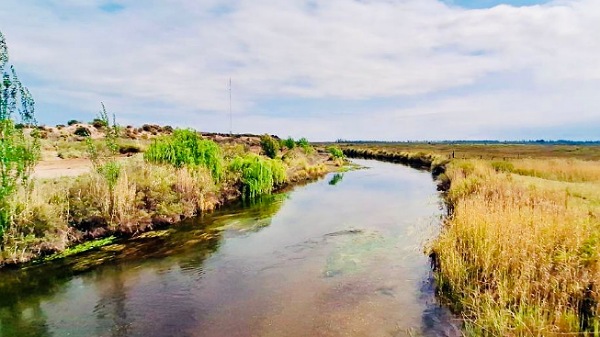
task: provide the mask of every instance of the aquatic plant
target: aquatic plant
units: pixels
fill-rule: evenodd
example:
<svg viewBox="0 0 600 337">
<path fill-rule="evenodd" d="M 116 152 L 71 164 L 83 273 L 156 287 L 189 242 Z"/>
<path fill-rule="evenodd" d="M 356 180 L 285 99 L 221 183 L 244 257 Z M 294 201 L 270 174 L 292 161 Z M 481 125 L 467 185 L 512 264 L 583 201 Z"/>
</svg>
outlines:
<svg viewBox="0 0 600 337">
<path fill-rule="evenodd" d="M 280 160 L 264 158 L 254 154 L 249 154 L 242 157 L 237 157 L 233 159 L 229 166 L 230 171 L 238 173 L 243 186 L 242 191 L 244 196 L 251 199 L 263 194 L 268 194 L 272 192 L 275 187 L 284 183 L 287 178 L 285 166 Z"/>
<path fill-rule="evenodd" d="M 210 140 L 205 140 L 195 131 L 191 129 L 176 129 L 172 135 L 164 136 L 155 140 L 148 148 L 144 154 L 144 160 L 152 163 L 169 164 L 179 168 L 186 166 L 198 166 L 207 168 L 216 180 L 220 180 L 223 174 L 223 157 L 221 149 L 216 143 Z"/>
</svg>

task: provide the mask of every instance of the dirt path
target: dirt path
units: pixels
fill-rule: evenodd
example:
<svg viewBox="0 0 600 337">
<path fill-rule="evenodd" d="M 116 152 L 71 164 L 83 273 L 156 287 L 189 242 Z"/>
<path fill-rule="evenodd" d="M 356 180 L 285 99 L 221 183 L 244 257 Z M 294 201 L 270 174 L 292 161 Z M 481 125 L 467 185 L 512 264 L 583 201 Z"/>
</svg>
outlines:
<svg viewBox="0 0 600 337">
<path fill-rule="evenodd" d="M 81 158 L 73 159 L 61 159 L 57 158 L 53 159 L 40 161 L 34 170 L 33 177 L 45 179 L 52 178 L 56 178 L 66 176 L 77 176 L 89 172 L 92 166 L 90 160 Z"/>
</svg>

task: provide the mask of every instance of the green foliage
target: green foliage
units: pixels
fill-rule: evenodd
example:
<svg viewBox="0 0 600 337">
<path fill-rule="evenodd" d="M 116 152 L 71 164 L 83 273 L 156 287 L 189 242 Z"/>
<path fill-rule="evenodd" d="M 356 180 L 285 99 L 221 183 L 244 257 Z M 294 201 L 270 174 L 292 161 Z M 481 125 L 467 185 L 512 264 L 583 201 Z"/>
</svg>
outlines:
<svg viewBox="0 0 600 337">
<path fill-rule="evenodd" d="M 46 262 L 61 259 L 95 249 L 111 244 L 116 240 L 116 236 L 112 236 L 105 238 L 91 241 L 76 245 L 72 247 L 68 248 L 63 251 L 59 253 L 53 254 L 42 259 L 40 262 Z"/>
<path fill-rule="evenodd" d="M 111 126 L 105 105 L 101 102 L 101 110 L 95 121 L 100 121 L 105 127 L 105 135 L 104 139 L 105 147 L 101 147 L 90 138 L 87 138 L 88 154 L 96 171 L 100 174 L 108 186 L 110 197 L 108 207 L 108 214 L 114 214 L 115 200 L 114 196 L 116 184 L 121 173 L 121 166 L 117 161 L 117 156 L 119 152 L 119 146 L 117 142 L 119 131 L 119 127 L 116 123 L 115 115 L 113 113 L 113 122 Z"/>
<path fill-rule="evenodd" d="M 75 135 L 83 137 L 89 137 L 91 134 L 90 130 L 87 128 L 83 126 L 79 126 L 74 132 Z"/>
<path fill-rule="evenodd" d="M 272 159 L 276 157 L 280 148 L 278 143 L 274 138 L 267 134 L 266 134 L 262 136 L 261 135 L 260 142 L 263 153 L 268 157 Z"/>
<path fill-rule="evenodd" d="M 307 139 L 303 137 L 296 142 L 296 144 L 297 146 L 305 148 L 309 147 L 310 145 Z"/>
<path fill-rule="evenodd" d="M 299 147 L 303 148 L 306 154 L 309 154 L 313 152 L 314 150 L 314 149 L 306 138 L 303 137 L 296 141 L 296 145 Z"/>
<path fill-rule="evenodd" d="M 77 124 L 80 124 L 81 122 L 77 120 L 70 120 L 66 123 L 70 126 Z"/>
<path fill-rule="evenodd" d="M 113 160 L 111 160 L 98 167 L 97 170 L 106 181 L 108 184 L 110 191 L 113 191 L 121 172 L 121 167 L 119 163 Z"/>
<path fill-rule="evenodd" d="M 104 104 L 101 102 L 101 110 L 96 120 L 100 120 L 106 127 L 104 140 L 105 146 L 101 147 L 90 138 L 87 139 L 88 153 L 94 167 L 97 170 L 108 162 L 113 161 L 119 152 L 119 146 L 117 142 L 119 131 L 119 127 L 116 123 L 115 115 L 113 113 L 113 122 L 110 126 L 110 121 Z"/>
<path fill-rule="evenodd" d="M 243 185 L 243 197 L 252 199 L 263 194 L 270 194 L 276 186 L 283 184 L 287 179 L 285 166 L 280 160 L 274 159 L 267 159 L 254 154 L 249 154 L 243 157 L 237 157 L 231 162 L 229 167 L 230 171 L 240 174 L 240 179 Z"/>
<path fill-rule="evenodd" d="M 35 134 L 28 138 L 24 133 L 23 128 L 16 128 L 15 118 L 19 118 L 19 124 L 35 125 L 34 108 L 34 101 L 28 89 L 24 87 L 18 78 L 14 68 L 6 69 L 9 59 L 8 51 L 3 34 L 0 32 L 0 89 L 0 238 L 2 238 L 5 230 L 10 225 L 11 219 L 9 200 L 15 192 L 19 184 L 23 184 L 27 181 L 32 170 L 39 157 L 40 146 Z"/>
<path fill-rule="evenodd" d="M 216 180 L 220 180 L 223 173 L 223 156 L 220 147 L 214 142 L 210 140 L 205 140 L 193 130 L 189 129 L 179 129 L 174 131 L 172 135 L 162 137 L 155 140 L 149 147 L 144 154 L 144 158 L 147 162 L 169 164 L 179 168 L 186 166 L 200 166 L 208 169 Z"/>
<path fill-rule="evenodd" d="M 328 151 L 334 159 L 344 159 L 345 157 L 343 152 L 340 148 L 333 146 L 331 146 L 327 148 Z"/>
<path fill-rule="evenodd" d="M 291 150 L 292 149 L 296 146 L 296 142 L 295 141 L 292 137 L 288 137 L 288 138 L 282 141 L 283 146 L 284 146 Z"/>
</svg>

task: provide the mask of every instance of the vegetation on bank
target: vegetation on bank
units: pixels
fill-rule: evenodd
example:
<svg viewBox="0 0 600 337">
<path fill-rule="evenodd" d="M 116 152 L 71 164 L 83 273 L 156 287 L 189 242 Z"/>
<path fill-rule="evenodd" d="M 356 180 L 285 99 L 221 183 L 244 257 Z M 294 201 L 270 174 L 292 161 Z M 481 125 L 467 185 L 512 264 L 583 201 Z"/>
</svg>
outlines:
<svg viewBox="0 0 600 337">
<path fill-rule="evenodd" d="M 455 161 L 449 166 L 446 174 L 451 182 L 448 197 L 454 211 L 433 247 L 439 268 L 438 283 L 444 294 L 465 317 L 467 334 L 474 336 L 547 336 L 579 332 L 600 333 L 600 322 L 598 315 L 599 298 L 596 286 L 600 280 L 600 167 L 597 162 L 562 159 L 544 160 L 527 159 L 508 162 L 490 162 L 477 160 Z"/>
<path fill-rule="evenodd" d="M 42 257 L 59 258 L 104 244 L 116 237 L 137 235 L 147 230 L 175 223 L 241 197 L 249 199 L 268 194 L 290 182 L 315 178 L 342 164 L 338 159 L 315 151 L 305 138 L 282 147 L 277 137 L 265 136 L 261 138 L 250 135 L 229 135 L 211 134 L 212 140 L 191 129 L 175 130 L 169 126 L 145 125 L 138 130 L 130 126 L 123 128 L 116 124 L 114 114 L 111 119 L 104 105 L 91 125 L 72 120 L 55 128 L 36 126 L 32 98 L 28 90 L 19 81 L 13 68 L 6 70 L 8 56 L 3 37 L 0 33 L 0 113 L 0 227 L 0 266 L 19 263 Z M 31 179 L 30 174 L 39 158 L 50 156 L 84 158 L 91 160 L 92 172 L 75 177 L 63 177 L 55 179 Z M 141 139 L 145 141 L 143 147 L 134 142 Z M 96 242 L 84 243 L 96 238 L 105 238 Z M 145 151 L 144 156 L 130 156 Z"/>
<path fill-rule="evenodd" d="M 414 164 L 425 167 L 429 163 L 431 169 L 438 167 L 440 185 L 445 189 L 450 211 L 440 235 L 430 246 L 440 294 L 452 308 L 464 318 L 466 336 L 529 336 L 600 335 L 598 284 L 600 280 L 600 166 L 598 162 L 562 158 L 563 150 L 558 151 L 556 158 L 547 158 L 554 151 L 542 146 L 529 149 L 532 158 L 507 160 L 451 159 L 452 148 L 429 153 L 385 146 L 380 148 L 359 146 L 343 149 L 348 154 Z M 483 157 L 472 149 L 471 158 Z M 444 163 L 443 167 L 435 165 L 435 161 Z M 594 148 L 587 153 L 595 153 L 600 149 Z"/>
<path fill-rule="evenodd" d="M 336 162 L 329 156 L 320 155 L 315 151 L 310 155 L 299 149 L 291 150 L 285 153 L 283 158 L 272 159 L 252 152 L 242 146 L 219 145 L 209 140 L 203 139 L 192 130 L 176 130 L 173 135 L 159 138 L 148 149 L 144 157 L 136 156 L 129 158 L 106 158 L 90 173 L 75 177 L 65 177 L 57 179 L 33 179 L 29 184 L 18 189 L 8 202 L 11 206 L 11 223 L 7 227 L 2 243 L 0 265 L 18 263 L 65 250 L 77 243 L 113 235 L 124 236 L 136 235 L 145 231 L 178 222 L 185 218 L 209 211 L 225 203 L 242 197 L 248 199 L 270 193 L 288 183 L 319 177 L 336 167 Z M 183 153 L 190 156 L 183 159 L 179 157 L 178 142 L 182 140 L 198 145 L 195 150 Z"/>
<path fill-rule="evenodd" d="M 335 145 L 340 147 L 342 150 L 349 149 L 367 150 L 372 152 L 405 153 L 416 153 L 420 152 L 424 155 L 428 156 L 433 155 L 441 157 L 445 159 L 479 159 L 497 161 L 534 158 L 535 159 L 554 159 L 558 158 L 600 161 L 600 146 L 588 145 L 552 145 L 518 144 L 467 144 L 461 143 L 457 144 L 445 143 L 436 144 L 422 143 L 378 144 L 345 144 L 341 143 Z"/>
<path fill-rule="evenodd" d="M 0 89 L 0 240 L 4 238 L 7 231 L 11 229 L 13 210 L 12 199 L 20 188 L 25 188 L 30 174 L 39 156 L 39 132 L 33 132 L 28 136 L 24 133 L 23 128 L 18 126 L 15 121 L 35 126 L 34 101 L 29 91 L 20 81 L 13 66 L 8 67 L 9 58 L 7 46 L 3 35 L 0 31 Z"/>
</svg>

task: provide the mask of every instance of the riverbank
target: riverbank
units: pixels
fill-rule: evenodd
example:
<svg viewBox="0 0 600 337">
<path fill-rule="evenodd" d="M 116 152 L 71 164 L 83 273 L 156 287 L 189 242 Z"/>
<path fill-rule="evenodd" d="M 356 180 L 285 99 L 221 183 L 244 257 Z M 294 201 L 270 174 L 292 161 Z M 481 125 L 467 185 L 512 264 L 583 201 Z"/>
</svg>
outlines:
<svg viewBox="0 0 600 337">
<path fill-rule="evenodd" d="M 561 148 L 557 157 L 550 156 L 556 149 L 540 146 L 538 151 L 529 150 L 532 158 L 514 157 L 510 160 L 452 159 L 450 154 L 415 152 L 411 155 L 405 148 L 394 150 L 393 146 L 382 148 L 359 148 L 360 152 L 390 159 L 423 157 L 413 162 L 429 162 L 432 157 L 441 155 L 448 160 L 445 172 L 438 177 L 447 191 L 445 198 L 452 212 L 446 219 L 442 232 L 430 247 L 436 269 L 437 284 L 441 298 L 463 317 L 465 322 L 464 333 L 468 336 L 559 336 L 567 334 L 597 335 L 600 329 L 597 285 L 600 280 L 600 193 L 600 166 L 598 162 L 562 157 L 565 151 Z M 584 149 L 588 154 L 598 152 L 597 148 Z M 484 155 L 471 152 L 471 158 L 480 158 Z M 504 146 L 501 150 L 506 154 L 511 152 Z M 350 157 L 355 152 L 344 150 Z"/>
<path fill-rule="evenodd" d="M 90 241 L 112 237 L 121 238 L 135 236 L 153 229 L 163 228 L 242 199 L 251 198 L 258 194 L 267 194 L 277 190 L 315 179 L 338 169 L 343 165 L 343 161 L 332 157 L 326 150 L 317 150 L 308 145 L 289 148 L 278 146 L 273 159 L 263 156 L 259 136 L 230 137 L 231 141 L 218 135 L 210 135 L 221 138 L 212 140 L 204 138 L 215 152 L 219 170 L 218 175 L 202 163 L 180 166 L 145 160 L 141 154 L 108 158 L 101 165 L 86 163 L 87 173 L 76 171 L 81 174 L 70 176 L 55 176 L 51 178 L 34 177 L 15 194 L 10 204 L 11 224 L 2 234 L 0 266 L 16 265 L 53 256 L 61 257 L 72 252 L 78 252 L 84 247 L 93 247 Z M 81 147 L 77 142 L 70 147 Z M 198 154 L 204 158 L 207 154 Z"/>
<path fill-rule="evenodd" d="M 397 165 L 375 161 L 355 160 L 356 164 L 367 168 L 330 174 L 324 179 L 269 196 L 245 205 L 233 205 L 158 231 L 153 231 L 88 252 L 49 263 L 16 270 L 3 269 L 0 281 L 0 319 L 5 337 L 20 337 L 29 332 L 59 336 L 75 335 L 102 336 L 118 331 L 141 336 L 387 336 L 461 336 L 450 311 L 436 304 L 428 257 L 423 252 L 422 243 L 434 237 L 440 228 L 439 218 L 443 213 L 436 202 L 436 188 L 428 173 Z"/>
</svg>

